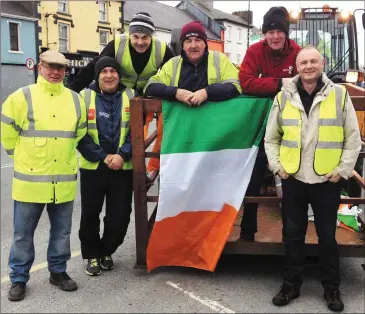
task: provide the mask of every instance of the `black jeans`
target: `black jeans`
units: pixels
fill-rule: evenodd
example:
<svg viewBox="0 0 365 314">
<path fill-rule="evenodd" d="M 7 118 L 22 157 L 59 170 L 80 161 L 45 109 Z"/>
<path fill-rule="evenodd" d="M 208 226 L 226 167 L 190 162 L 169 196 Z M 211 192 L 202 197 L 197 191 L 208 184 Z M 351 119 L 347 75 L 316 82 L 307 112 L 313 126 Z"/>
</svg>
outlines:
<svg viewBox="0 0 365 314">
<path fill-rule="evenodd" d="M 80 169 L 81 195 L 81 205 L 82 209 L 79 236 L 81 243 L 81 251 L 83 259 L 98 258 L 105 256 L 112 255 L 123 242 L 130 220 L 130 216 L 132 209 L 133 174 L 132 170 L 126 170 L 114 171 L 108 168 L 104 163 L 100 163 L 98 169 L 94 170 Z M 99 217 L 103 207 L 104 199 L 106 199 L 106 205 L 104 221 L 104 230 L 102 238 L 100 240 L 100 221 Z"/>
<path fill-rule="evenodd" d="M 307 184 L 297 180 L 290 176 L 287 180 L 282 180 L 283 199 L 282 204 L 283 238 L 285 246 L 286 264 L 284 271 L 284 283 L 300 288 L 302 283 L 301 274 L 304 268 L 305 252 L 305 238 L 308 222 L 308 204 L 310 203 L 313 209 L 316 232 L 318 237 L 320 264 L 322 275 L 322 279 L 321 283 L 324 288 L 338 288 L 340 284 L 339 267 L 339 252 L 335 236 L 336 230 L 337 213 L 340 202 L 340 183 L 332 183 L 328 182 L 317 184 Z"/>
<path fill-rule="evenodd" d="M 250 182 L 245 195 L 248 196 L 259 196 L 260 194 L 261 185 L 263 184 L 264 179 L 268 161 L 265 152 L 260 148 L 260 149 L 255 163 Z M 241 223 L 241 233 L 257 233 L 257 212 L 259 204 L 257 203 L 244 203 L 244 208 L 243 215 Z"/>
</svg>

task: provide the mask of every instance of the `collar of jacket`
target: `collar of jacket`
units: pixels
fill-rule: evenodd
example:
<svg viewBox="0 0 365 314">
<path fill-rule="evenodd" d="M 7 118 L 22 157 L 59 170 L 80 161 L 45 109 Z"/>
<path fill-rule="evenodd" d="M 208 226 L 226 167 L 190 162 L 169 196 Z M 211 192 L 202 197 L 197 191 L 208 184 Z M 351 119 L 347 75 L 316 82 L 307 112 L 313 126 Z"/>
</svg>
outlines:
<svg viewBox="0 0 365 314">
<path fill-rule="evenodd" d="M 275 56 L 283 57 L 289 55 L 292 49 L 291 43 L 290 39 L 286 38 L 285 41 L 283 48 L 279 50 L 275 50 L 269 47 L 269 46 L 266 39 L 263 44 L 264 44 L 265 50 L 267 50 L 272 56 L 277 57 Z"/>
<path fill-rule="evenodd" d="M 207 63 L 208 59 L 209 49 L 208 51 L 208 46 L 206 45 L 204 53 L 198 65 L 199 67 L 199 65 Z M 181 55 L 182 58 L 184 62 L 190 65 L 195 67 L 189 60 L 184 50 L 182 50 Z"/>
<path fill-rule="evenodd" d="M 52 83 L 46 80 L 43 76 L 39 75 L 37 79 L 37 85 L 41 87 L 45 92 L 55 94 L 60 94 L 62 93 L 64 89 L 64 85 L 63 82 L 57 83 Z"/>
<path fill-rule="evenodd" d="M 297 74 L 285 87 L 283 86 L 281 90 L 286 93 L 293 100 L 292 104 L 299 109 L 303 110 L 304 111 L 303 105 L 301 103 L 299 92 L 298 93 L 298 88 L 299 74 Z M 323 100 L 324 100 L 327 95 L 328 95 L 329 89 L 334 88 L 334 83 L 327 77 L 325 73 L 322 73 L 321 79 L 324 84 L 323 86 L 316 95 L 312 105 L 312 108 L 318 103 Z"/>
</svg>

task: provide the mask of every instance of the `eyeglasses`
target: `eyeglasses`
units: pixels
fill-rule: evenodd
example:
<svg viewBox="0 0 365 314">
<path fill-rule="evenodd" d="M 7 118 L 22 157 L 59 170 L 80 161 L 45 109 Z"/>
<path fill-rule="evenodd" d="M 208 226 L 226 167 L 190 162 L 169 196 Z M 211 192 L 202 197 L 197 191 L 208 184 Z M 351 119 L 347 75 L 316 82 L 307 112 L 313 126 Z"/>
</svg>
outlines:
<svg viewBox="0 0 365 314">
<path fill-rule="evenodd" d="M 66 66 L 64 66 L 59 64 L 49 63 L 45 63 L 43 61 L 41 65 L 48 69 L 48 70 L 55 71 L 64 71 L 66 70 Z"/>
</svg>

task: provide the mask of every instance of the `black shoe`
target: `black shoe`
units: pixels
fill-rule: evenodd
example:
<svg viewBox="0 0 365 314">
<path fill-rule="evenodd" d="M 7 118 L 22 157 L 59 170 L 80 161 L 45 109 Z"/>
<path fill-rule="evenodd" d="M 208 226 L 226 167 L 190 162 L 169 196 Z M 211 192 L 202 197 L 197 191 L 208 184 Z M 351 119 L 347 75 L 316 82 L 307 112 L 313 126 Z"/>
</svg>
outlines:
<svg viewBox="0 0 365 314">
<path fill-rule="evenodd" d="M 114 264 L 111 256 L 106 256 L 101 258 L 100 267 L 104 270 L 112 270 L 114 268 Z"/>
<path fill-rule="evenodd" d="M 20 301 L 24 299 L 25 295 L 26 283 L 20 282 L 14 282 L 16 283 L 12 283 L 11 287 L 8 293 L 8 300 L 11 301 Z"/>
<path fill-rule="evenodd" d="M 240 235 L 240 240 L 242 240 L 248 242 L 254 242 L 255 240 L 255 233 L 243 232 L 241 232 Z"/>
<path fill-rule="evenodd" d="M 339 312 L 343 311 L 344 307 L 344 304 L 341 298 L 341 294 L 339 290 L 337 289 L 325 289 L 324 293 L 324 297 L 327 302 L 327 304 L 328 308 L 332 311 Z"/>
<path fill-rule="evenodd" d="M 66 272 L 58 273 L 52 273 L 51 271 L 50 275 L 50 279 L 49 280 L 51 284 L 58 286 L 61 290 L 66 291 L 74 291 L 78 289 L 76 282 L 70 278 Z"/>
<path fill-rule="evenodd" d="M 284 306 L 290 303 L 292 299 L 294 299 L 300 296 L 300 290 L 292 286 L 285 284 L 281 286 L 281 289 L 279 293 L 274 297 L 272 301 L 274 305 L 279 306 Z"/>
<path fill-rule="evenodd" d="M 90 276 L 97 276 L 101 274 L 101 271 L 99 259 L 95 258 L 91 259 L 88 259 L 88 263 L 86 269 L 86 274 L 88 274 Z"/>
</svg>

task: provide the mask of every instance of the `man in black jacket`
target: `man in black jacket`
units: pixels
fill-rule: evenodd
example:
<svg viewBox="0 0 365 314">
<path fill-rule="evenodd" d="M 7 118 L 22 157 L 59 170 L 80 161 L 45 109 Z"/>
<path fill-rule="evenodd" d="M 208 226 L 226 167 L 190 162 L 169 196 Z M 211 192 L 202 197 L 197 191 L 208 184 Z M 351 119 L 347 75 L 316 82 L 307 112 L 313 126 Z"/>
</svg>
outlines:
<svg viewBox="0 0 365 314">
<path fill-rule="evenodd" d="M 103 56 L 109 56 L 115 58 L 121 65 L 122 69 L 121 82 L 129 88 L 132 88 L 139 92 L 141 92 L 151 76 L 157 73 L 158 69 L 164 65 L 167 61 L 173 57 L 173 53 L 166 43 L 158 40 L 153 35 L 155 29 L 154 24 L 149 14 L 144 12 L 141 12 L 134 15 L 129 26 L 129 34 L 124 34 L 116 37 L 115 40 L 110 41 L 101 53 L 96 57 L 84 68 L 83 68 L 70 85 L 69 88 L 79 93 L 84 88 L 88 87 L 94 78 L 96 62 Z"/>
</svg>

